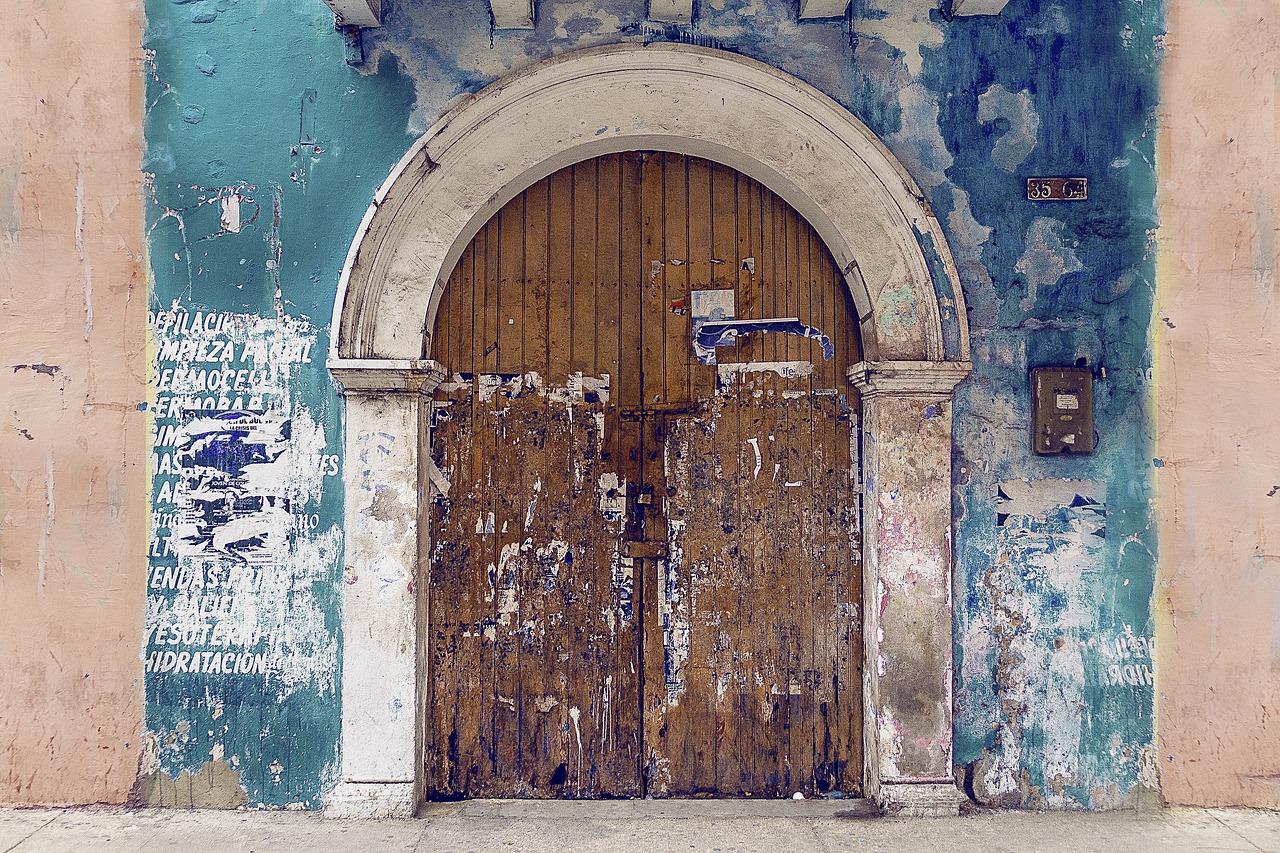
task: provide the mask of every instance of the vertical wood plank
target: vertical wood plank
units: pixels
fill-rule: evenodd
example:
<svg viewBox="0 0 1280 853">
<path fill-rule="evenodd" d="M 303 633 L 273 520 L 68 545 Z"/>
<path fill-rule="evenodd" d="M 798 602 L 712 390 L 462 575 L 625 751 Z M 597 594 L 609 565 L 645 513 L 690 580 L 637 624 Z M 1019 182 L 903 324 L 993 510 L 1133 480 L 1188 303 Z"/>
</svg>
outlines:
<svg viewBox="0 0 1280 853">
<path fill-rule="evenodd" d="M 543 492 L 543 474 L 560 466 L 547 458 L 548 437 L 556 431 L 555 413 L 545 409 L 531 393 L 526 404 L 532 411 L 520 414 L 521 428 L 515 439 L 512 456 L 519 473 L 516 479 L 519 498 L 514 527 L 521 545 L 515 563 L 517 568 L 518 610 L 511 630 L 520 650 L 518 696 L 513 697 L 516 720 L 516 766 L 510 789 L 519 796 L 546 796 L 550 793 L 546 783 L 553 771 L 548 765 L 555 757 L 547 731 L 546 697 L 550 666 L 547 657 L 548 620 L 555 617 L 548 605 L 547 577 L 550 573 L 546 562 L 555 557 L 538 551 L 532 543 L 547 543 L 544 520 L 549 515 Z M 544 193 L 530 192 L 526 201 L 526 227 L 530 219 L 531 201 Z M 526 275 L 534 268 L 535 253 L 529 252 L 525 265 Z M 531 276 L 525 285 L 528 289 L 536 279 Z M 529 329 L 526 324 L 526 354 Z M 526 238 L 526 252 L 531 248 Z"/>
<path fill-rule="evenodd" d="M 525 309 L 524 232 L 525 196 L 522 194 L 511 200 L 498 213 L 499 240 L 498 257 L 498 278 L 499 282 L 497 328 L 498 352 L 498 372 L 504 374 L 523 373 L 525 369 L 523 350 L 523 318 Z"/>
<path fill-rule="evenodd" d="M 722 394 L 714 403 L 712 411 L 717 420 L 711 438 L 718 467 L 708 466 L 705 491 L 724 490 L 709 530 L 704 532 L 714 556 L 707 581 L 710 593 L 708 625 L 714 662 L 712 687 L 715 754 L 715 789 L 720 793 L 731 795 L 752 794 L 759 792 L 754 765 L 757 709 L 752 706 L 746 694 L 753 684 L 754 655 L 745 652 L 743 623 L 760 603 L 754 600 L 745 608 L 742 590 L 755 588 L 754 563 L 741 557 L 742 510 L 740 497 L 743 476 L 754 470 L 754 457 L 740 434 L 740 406 L 735 395 L 726 399 Z"/>
<path fill-rule="evenodd" d="M 580 371 L 589 376 L 596 376 L 596 240 L 597 161 L 590 160 L 572 166 L 573 180 L 573 284 L 571 373 Z"/>
<path fill-rule="evenodd" d="M 803 324 L 816 325 L 813 310 L 813 271 L 809 255 L 811 229 L 807 222 L 793 212 L 793 221 L 795 225 L 795 234 L 797 267 L 794 317 L 798 317 Z M 794 336 L 797 347 L 797 360 L 807 361 L 814 365 L 821 360 L 821 352 L 813 340 Z"/>
<path fill-rule="evenodd" d="M 660 153 L 646 153 L 642 162 L 641 189 L 641 203 L 642 287 L 640 308 L 641 324 L 641 375 L 644 405 L 665 403 L 663 296 L 665 289 L 666 252 L 664 241 L 665 198 L 664 183 L 664 155 Z"/>
<path fill-rule="evenodd" d="M 431 680 L 430 748 L 426 757 L 426 786 L 430 795 L 445 796 L 462 793 L 469 755 L 462 754 L 474 740 L 461 743 L 459 736 L 466 728 L 464 710 L 465 671 L 459 668 L 473 664 L 475 646 L 462 641 L 460 626 L 468 622 L 474 611 L 474 602 L 470 594 L 469 561 L 465 543 L 442 554 L 429 571 L 429 595 L 432 600 L 449 600 L 451 608 L 432 608 L 429 612 L 429 669 Z M 453 403 L 450 414 L 460 411 L 463 416 L 440 419 L 436 425 L 433 452 L 442 470 L 455 478 L 461 499 L 449 504 L 437 503 L 432 506 L 432 537 L 434 541 L 465 542 L 460 535 L 461 520 L 471 514 L 466 506 L 470 488 L 463 475 L 470 467 L 468 457 L 471 445 L 469 393 L 465 395 L 466 408 L 459 407 L 457 396 L 442 394 L 439 402 Z"/>
<path fill-rule="evenodd" d="M 565 624 L 566 601 L 575 594 L 576 575 L 570 570 L 574 544 L 569 524 L 574 513 L 572 480 L 562 474 L 572 466 L 571 434 L 568 428 L 569 409 L 555 410 L 548 406 L 547 426 L 542 436 L 542 485 L 529 534 L 536 544 L 534 554 L 540 595 L 538 612 L 530 615 L 537 619 L 533 648 L 540 652 L 542 688 L 534 699 L 529 730 L 531 775 L 531 785 L 542 797 L 560 797 L 568 780 L 568 732 L 571 701 L 569 674 L 574 664 L 569 653 L 573 627 Z"/>
<path fill-rule="evenodd" d="M 618 374 L 613 396 L 621 407 L 639 406 L 642 397 L 641 378 L 641 359 L 642 341 L 641 324 L 643 296 L 641 182 L 643 155 L 636 152 L 628 152 L 621 156 L 621 173 L 620 320 L 620 348 Z"/>
<path fill-rule="evenodd" d="M 687 283 L 688 293 L 685 297 L 685 314 L 671 319 L 679 320 L 684 338 L 685 355 L 690 371 L 690 401 L 704 399 L 714 392 L 716 371 L 714 366 L 698 364 L 692 353 L 690 308 L 692 304 L 692 291 L 712 288 L 715 274 L 725 260 L 713 254 L 711 234 L 712 224 L 711 163 L 697 158 L 688 158 L 688 232 Z"/>
<path fill-rule="evenodd" d="M 482 227 L 472 242 L 473 255 L 472 282 L 473 301 L 472 308 L 472 337 L 471 370 L 478 374 L 484 370 L 485 350 L 487 346 L 485 330 L 485 281 L 484 270 L 488 230 Z"/>
<path fill-rule="evenodd" d="M 545 179 L 526 190 L 525 199 L 523 349 L 526 370 L 537 371 L 550 382 L 548 358 L 548 318 L 550 314 L 550 290 L 548 248 L 550 225 L 550 181 Z"/>
<path fill-rule="evenodd" d="M 688 174 L 689 158 L 675 154 L 665 154 L 664 185 L 665 208 L 664 227 L 665 261 L 664 288 L 661 309 L 663 328 L 663 348 L 665 399 L 671 404 L 684 404 L 690 400 L 689 391 L 691 348 L 689 340 L 689 316 L 676 314 L 669 309 L 673 300 L 689 300 L 689 221 Z"/>
<path fill-rule="evenodd" d="M 452 270 L 438 309 L 431 338 L 431 348 L 427 355 L 444 366 L 446 371 L 451 370 L 453 364 L 452 337 L 454 330 L 455 307 L 458 299 L 459 281 L 459 265 Z"/>
<path fill-rule="evenodd" d="M 830 667 L 822 665 L 822 653 L 826 647 L 833 602 L 828 588 L 820 585 L 824 579 L 821 524 L 814 511 L 828 500 L 817 477 L 815 458 L 821 450 L 815 446 L 813 399 L 808 393 L 810 378 L 797 381 L 806 393 L 802 396 L 783 401 L 793 432 L 793 442 L 797 452 L 795 476 L 803 485 L 791 489 L 792 516 L 796 519 L 800 537 L 798 543 L 798 589 L 804 593 L 804 615 L 801 623 L 803 656 L 802 705 L 805 719 L 806 787 L 814 795 L 824 783 L 818 778 L 820 746 L 825 737 L 821 732 L 819 711 L 826 692 Z M 802 222 L 805 227 L 800 230 L 801 265 L 808 283 L 808 225 Z M 816 349 L 812 342 L 801 339 L 801 351 Z M 807 312 L 810 306 L 802 302 L 800 307 Z"/>
<path fill-rule="evenodd" d="M 777 196 L 762 189 L 761 196 L 761 245 L 757 265 L 760 272 L 760 314 L 765 317 L 777 317 L 777 298 L 779 293 L 785 293 L 785 253 L 781 251 L 781 241 L 779 237 L 779 216 L 776 208 Z M 760 336 L 757 346 L 758 359 L 769 362 L 784 360 L 786 351 L 780 352 L 776 335 Z"/>
<path fill-rule="evenodd" d="M 474 344 L 474 323 L 475 315 L 474 292 L 475 283 L 474 278 L 475 240 L 466 249 L 460 263 L 459 287 L 454 303 L 456 307 L 453 337 L 455 341 L 453 349 L 453 368 L 455 372 L 470 374 L 474 372 L 473 348 Z"/>
<path fill-rule="evenodd" d="M 810 247 L 809 252 L 815 278 L 815 286 L 813 292 L 815 325 L 831 338 L 834 347 L 837 331 L 834 323 L 836 298 L 835 281 L 832 276 L 833 268 L 829 253 L 814 230 L 810 228 Z M 827 360 L 818 361 L 811 387 L 812 390 L 835 388 L 835 359 Z M 822 360 L 821 347 L 815 347 L 816 356 Z"/>
<path fill-rule="evenodd" d="M 494 700 L 492 706 L 493 732 L 492 757 L 494 769 L 490 783 L 494 792 L 521 791 L 520 709 L 524 700 L 521 689 L 522 639 L 520 633 L 522 602 L 525 591 L 521 582 L 521 544 L 524 510 L 521 488 L 524 434 L 528 428 L 538 429 L 536 405 L 530 395 L 508 397 L 504 390 L 494 396 L 499 405 L 494 408 L 495 434 L 494 460 L 489 470 L 489 486 L 494 496 L 495 518 L 494 549 L 496 558 L 492 575 Z M 513 288 L 507 286 L 502 290 L 509 294 Z M 522 238 L 522 227 L 514 230 Z"/>
<path fill-rule="evenodd" d="M 764 668 L 763 681 L 767 688 L 768 716 L 761 727 L 766 754 L 772 754 L 773 760 L 765 768 L 772 792 L 787 795 L 793 792 L 790 734 L 792 697 L 790 660 L 794 650 L 795 638 L 789 630 L 795 618 L 790 577 L 790 564 L 785 549 L 790 537 L 777 537 L 774 531 L 785 530 L 785 516 L 779 515 L 778 498 L 785 481 L 785 435 L 780 434 L 776 405 L 768 394 L 774 383 L 763 375 L 755 374 L 740 393 L 744 443 L 754 437 L 762 458 L 761 472 L 749 482 L 750 499 L 742 503 L 751 508 L 753 518 L 743 520 L 744 528 L 750 531 L 750 548 L 760 583 L 741 592 L 739 607 L 743 609 L 756 606 L 758 598 L 769 596 L 761 618 L 754 620 L 754 631 L 746 640 L 746 647 L 756 653 Z M 755 390 L 765 391 L 765 395 L 757 401 Z"/>
<path fill-rule="evenodd" d="M 712 288 L 717 289 L 735 289 L 735 317 L 741 319 L 754 318 L 753 306 L 743 303 L 743 294 L 737 290 L 738 278 L 735 271 L 737 247 L 735 173 L 726 167 L 717 165 L 711 168 L 711 184 L 712 254 L 717 259 L 727 261 L 722 264 L 716 264 L 713 270 Z M 716 361 L 727 363 L 742 361 L 740 349 L 743 345 L 741 338 L 737 346 L 718 348 Z"/>
<path fill-rule="evenodd" d="M 609 155 L 598 160 L 596 258 L 595 266 L 597 283 L 596 300 L 596 369 L 600 375 L 608 374 L 614 384 L 618 381 L 621 299 L 622 247 L 621 243 L 622 213 L 621 181 L 622 177 L 622 155 Z"/>
<path fill-rule="evenodd" d="M 482 330 L 479 343 L 483 346 L 482 373 L 497 373 L 499 365 L 499 349 L 498 330 L 501 320 L 498 306 L 501 281 L 498 268 L 500 239 L 499 221 L 496 216 L 486 224 L 483 256 L 477 250 L 477 281 L 483 276 L 483 315 L 476 327 L 478 331 Z"/>
<path fill-rule="evenodd" d="M 784 263 L 784 289 L 780 296 L 780 312 L 775 316 L 792 317 L 799 315 L 798 304 L 801 271 L 799 267 L 798 246 L 798 226 L 796 214 L 787 206 L 780 204 L 777 208 L 780 215 Z M 794 361 L 802 358 L 797 336 L 787 335 L 775 335 L 778 339 L 778 346 L 784 350 L 783 360 Z"/>
<path fill-rule="evenodd" d="M 480 683 L 475 691 L 480 722 L 479 737 L 482 773 L 475 782 L 473 796 L 493 796 L 501 789 L 495 782 L 499 773 L 497 744 L 498 728 L 497 704 L 499 680 L 499 638 L 496 631 L 499 605 L 495 587 L 497 581 L 486 572 L 472 571 L 482 598 L 481 617 L 477 624 L 480 635 L 479 665 L 475 677 Z M 473 441 L 483 448 L 483 466 L 485 482 L 476 484 L 482 495 L 481 507 L 486 519 L 485 529 L 477 538 L 478 568 L 498 565 L 500 548 L 497 491 L 492 486 L 493 474 L 498 466 L 500 429 L 497 419 L 497 396 L 479 404 L 483 424 Z M 486 249 L 486 294 L 492 292 L 492 283 L 496 283 L 496 264 L 490 268 L 489 257 L 496 259 L 496 235 L 490 234 Z M 496 350 L 486 358 L 486 373 L 495 372 L 489 366 L 490 359 L 496 361 Z"/>
<path fill-rule="evenodd" d="M 759 184 L 744 175 L 735 174 L 735 217 L 737 244 L 735 268 L 737 293 L 744 317 L 760 317 L 760 299 L 758 282 L 752 269 L 755 264 L 755 245 L 758 241 L 759 199 Z M 750 336 L 739 343 L 739 359 L 745 363 L 754 361 L 759 350 L 759 336 Z"/>
<path fill-rule="evenodd" d="M 548 318 L 548 360 L 547 383 L 554 385 L 566 384 L 571 370 L 573 290 L 573 202 L 572 169 L 563 169 L 549 177 L 550 224 L 549 243 L 550 312 Z"/>
</svg>

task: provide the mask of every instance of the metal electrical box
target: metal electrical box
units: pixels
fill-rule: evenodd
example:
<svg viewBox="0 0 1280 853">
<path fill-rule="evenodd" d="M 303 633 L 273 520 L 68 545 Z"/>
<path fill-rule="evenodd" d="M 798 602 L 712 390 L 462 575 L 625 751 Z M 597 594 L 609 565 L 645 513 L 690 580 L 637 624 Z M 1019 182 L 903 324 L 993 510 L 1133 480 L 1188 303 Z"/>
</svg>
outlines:
<svg viewBox="0 0 1280 853">
<path fill-rule="evenodd" d="M 1093 372 L 1090 367 L 1040 367 L 1031 370 L 1032 402 L 1032 437 L 1033 451 L 1038 455 L 1091 454 L 1095 448 L 1092 403 Z"/>
</svg>

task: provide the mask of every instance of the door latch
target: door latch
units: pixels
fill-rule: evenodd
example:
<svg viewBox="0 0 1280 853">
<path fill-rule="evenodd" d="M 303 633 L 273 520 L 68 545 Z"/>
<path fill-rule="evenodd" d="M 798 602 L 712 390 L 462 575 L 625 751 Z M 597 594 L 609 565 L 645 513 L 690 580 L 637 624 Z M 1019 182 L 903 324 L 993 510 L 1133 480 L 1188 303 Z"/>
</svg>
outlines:
<svg viewBox="0 0 1280 853">
<path fill-rule="evenodd" d="M 635 558 L 666 558 L 668 554 L 668 544 L 664 541 L 628 541 L 624 543 L 623 556 Z"/>
</svg>

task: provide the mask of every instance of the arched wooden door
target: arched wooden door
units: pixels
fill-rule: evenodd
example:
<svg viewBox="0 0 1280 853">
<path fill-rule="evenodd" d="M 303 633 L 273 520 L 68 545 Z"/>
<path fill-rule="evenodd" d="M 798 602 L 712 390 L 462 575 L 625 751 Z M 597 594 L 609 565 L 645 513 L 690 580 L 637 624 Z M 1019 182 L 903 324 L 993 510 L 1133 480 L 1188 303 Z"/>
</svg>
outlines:
<svg viewBox="0 0 1280 853">
<path fill-rule="evenodd" d="M 730 168 L 682 155 L 635 152 L 598 158 L 561 170 L 509 202 L 478 234 L 452 273 L 433 331 L 433 355 L 451 374 L 435 398 L 428 610 L 426 789 L 427 797 L 606 797 L 861 792 L 862 710 L 856 401 L 844 375 L 860 354 L 852 305 L 834 261 L 810 226 L 772 192 Z"/>
</svg>

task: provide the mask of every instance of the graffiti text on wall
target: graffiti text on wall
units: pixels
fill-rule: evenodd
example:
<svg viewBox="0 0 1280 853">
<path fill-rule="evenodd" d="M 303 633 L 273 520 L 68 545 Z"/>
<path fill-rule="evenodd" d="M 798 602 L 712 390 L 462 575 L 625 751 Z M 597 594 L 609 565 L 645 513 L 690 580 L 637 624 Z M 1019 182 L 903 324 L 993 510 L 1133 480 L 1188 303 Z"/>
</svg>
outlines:
<svg viewBox="0 0 1280 853">
<path fill-rule="evenodd" d="M 320 503 L 327 481 L 339 475 L 338 454 L 330 452 L 316 411 L 295 403 L 292 377 L 313 359 L 317 331 L 303 320 L 175 309 L 150 316 L 155 346 L 152 460 L 153 504 L 144 667 L 153 673 L 280 677 L 285 691 L 315 679 L 331 689 L 335 653 L 313 585 L 329 577 L 340 548 L 337 525 L 323 525 Z"/>
</svg>

